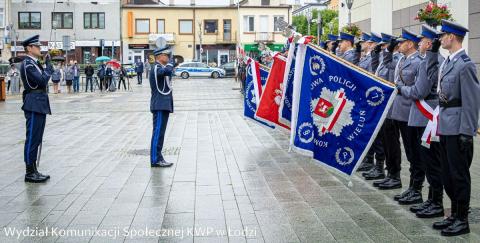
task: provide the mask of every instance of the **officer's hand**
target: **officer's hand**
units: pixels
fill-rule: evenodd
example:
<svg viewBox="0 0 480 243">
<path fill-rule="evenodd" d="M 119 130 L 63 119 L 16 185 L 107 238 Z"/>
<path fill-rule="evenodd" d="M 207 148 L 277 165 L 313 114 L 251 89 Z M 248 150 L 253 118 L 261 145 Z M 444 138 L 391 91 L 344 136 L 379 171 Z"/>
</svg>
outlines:
<svg viewBox="0 0 480 243">
<path fill-rule="evenodd" d="M 432 44 L 431 51 L 435 53 L 438 53 L 439 51 L 439 47 L 440 49 L 441 44 L 440 40 L 437 38 L 435 38 L 432 42 Z"/>
<path fill-rule="evenodd" d="M 382 45 L 378 44 L 374 47 L 374 51 L 373 49 L 374 53 L 379 54 L 381 51 L 381 46 Z"/>
<path fill-rule="evenodd" d="M 359 43 L 358 41 L 355 45 L 355 51 L 358 53 L 360 53 L 362 48 L 360 41 Z"/>
<path fill-rule="evenodd" d="M 473 144 L 473 137 L 468 135 L 460 134 L 459 137 L 459 141 L 460 151 L 467 151 L 472 148 Z"/>
<path fill-rule="evenodd" d="M 404 85 L 396 84 L 396 90 L 397 88 L 398 95 L 403 95 L 401 93 L 401 89 L 403 86 Z"/>
<path fill-rule="evenodd" d="M 398 44 L 398 41 L 394 38 L 393 37 L 390 41 L 389 45 L 388 45 L 387 49 L 389 52 L 393 52 L 395 48 Z"/>
</svg>

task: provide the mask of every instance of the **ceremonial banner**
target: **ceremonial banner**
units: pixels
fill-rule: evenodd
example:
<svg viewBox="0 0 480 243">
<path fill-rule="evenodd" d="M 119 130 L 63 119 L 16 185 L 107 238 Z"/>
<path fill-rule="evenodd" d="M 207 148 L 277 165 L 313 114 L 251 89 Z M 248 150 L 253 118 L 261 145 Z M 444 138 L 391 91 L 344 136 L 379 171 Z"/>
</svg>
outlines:
<svg viewBox="0 0 480 243">
<path fill-rule="evenodd" d="M 273 62 L 264 88 L 257 109 L 255 116 L 258 120 L 260 120 L 277 125 L 279 125 L 285 128 L 289 129 L 290 128 L 278 122 L 279 113 L 278 112 L 281 99 L 283 92 L 283 82 L 284 74 L 285 70 L 286 58 L 280 54 L 276 54 L 273 58 Z"/>
<path fill-rule="evenodd" d="M 297 48 L 295 47 L 298 45 L 292 42 L 289 46 L 289 49 L 285 69 L 284 75 L 283 90 L 282 98 L 280 102 L 279 111 L 278 109 L 279 116 L 278 121 L 285 126 L 290 127 L 291 116 L 292 112 L 292 103 L 293 85 L 293 81 L 295 69 L 295 57 Z"/>
<path fill-rule="evenodd" d="M 269 73 L 267 68 L 260 65 L 254 60 L 250 59 L 247 65 L 247 71 L 245 83 L 244 108 L 244 115 L 267 126 L 272 127 L 268 124 L 255 118 L 255 114 L 257 109 L 257 105 L 259 102 L 259 97 L 262 91 L 262 84 L 264 85 L 267 79 Z"/>
<path fill-rule="evenodd" d="M 396 94 L 396 89 L 386 82 L 340 59 L 313 45 L 308 45 L 298 49 L 295 70 L 292 121 L 292 147 L 297 151 L 312 155 L 315 160 L 330 167 L 343 174 L 350 175 L 355 171 L 358 163 L 363 159 L 378 133 Z"/>
</svg>

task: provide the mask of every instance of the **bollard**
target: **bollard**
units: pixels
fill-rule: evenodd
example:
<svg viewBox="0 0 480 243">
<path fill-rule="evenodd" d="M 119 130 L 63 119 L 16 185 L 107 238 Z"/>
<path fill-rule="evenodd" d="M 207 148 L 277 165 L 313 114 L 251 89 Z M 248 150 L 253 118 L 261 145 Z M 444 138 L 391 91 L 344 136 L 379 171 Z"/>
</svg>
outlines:
<svg viewBox="0 0 480 243">
<path fill-rule="evenodd" d="M 0 101 L 5 101 L 6 99 L 6 90 L 5 77 L 0 77 Z"/>
</svg>

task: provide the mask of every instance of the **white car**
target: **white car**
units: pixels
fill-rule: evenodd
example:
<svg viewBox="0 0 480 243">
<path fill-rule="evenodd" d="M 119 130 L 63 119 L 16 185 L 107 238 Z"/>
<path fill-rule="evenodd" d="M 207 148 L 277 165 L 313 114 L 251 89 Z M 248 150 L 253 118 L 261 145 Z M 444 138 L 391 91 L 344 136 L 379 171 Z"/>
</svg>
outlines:
<svg viewBox="0 0 480 243">
<path fill-rule="evenodd" d="M 225 70 L 221 68 L 211 67 L 204 63 L 198 62 L 185 62 L 178 65 L 175 70 L 175 75 L 178 76 L 183 77 L 181 78 L 186 79 L 190 77 L 208 77 L 217 78 L 224 77 L 225 75 Z"/>
</svg>

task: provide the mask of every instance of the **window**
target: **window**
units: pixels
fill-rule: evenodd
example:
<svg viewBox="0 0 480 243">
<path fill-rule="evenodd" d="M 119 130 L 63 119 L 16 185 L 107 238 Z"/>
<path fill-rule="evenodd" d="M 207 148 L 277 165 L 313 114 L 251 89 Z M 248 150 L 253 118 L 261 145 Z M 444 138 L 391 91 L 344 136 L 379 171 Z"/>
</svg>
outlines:
<svg viewBox="0 0 480 243">
<path fill-rule="evenodd" d="M 55 29 L 73 29 L 73 13 L 71 12 L 52 12 L 52 28 Z"/>
<path fill-rule="evenodd" d="M 191 20 L 179 20 L 179 34 L 192 34 L 193 32 L 193 21 Z"/>
<path fill-rule="evenodd" d="M 148 19 L 135 19 L 136 31 L 136 33 L 142 34 L 146 34 L 150 33 L 150 20 Z"/>
<path fill-rule="evenodd" d="M 216 20 L 204 20 L 204 33 L 207 34 L 213 34 L 217 33 L 218 29 L 218 21 Z"/>
<path fill-rule="evenodd" d="M 255 31 L 254 24 L 254 16 L 244 16 L 244 32 L 253 32 Z"/>
<path fill-rule="evenodd" d="M 96 13 L 92 12 L 90 13 L 84 13 L 84 28 L 87 29 L 105 29 L 105 15 L 102 11 L 102 13 Z"/>
<path fill-rule="evenodd" d="M 20 12 L 19 11 L 18 16 L 19 29 L 41 29 L 41 13 L 39 12 Z"/>
<path fill-rule="evenodd" d="M 278 22 L 278 21 L 282 21 L 283 23 L 284 19 L 284 16 L 274 16 L 274 31 L 276 32 L 280 32 L 282 31 Z"/>
<path fill-rule="evenodd" d="M 266 6 L 270 5 L 270 0 L 261 0 L 261 4 L 262 6 Z"/>
<path fill-rule="evenodd" d="M 163 19 L 157 19 L 157 31 L 155 32 L 160 33 L 165 33 L 165 20 Z"/>
<path fill-rule="evenodd" d="M 4 8 L 0 8 L 0 28 L 3 28 L 4 26 L 4 19 L 5 15 Z"/>
</svg>

